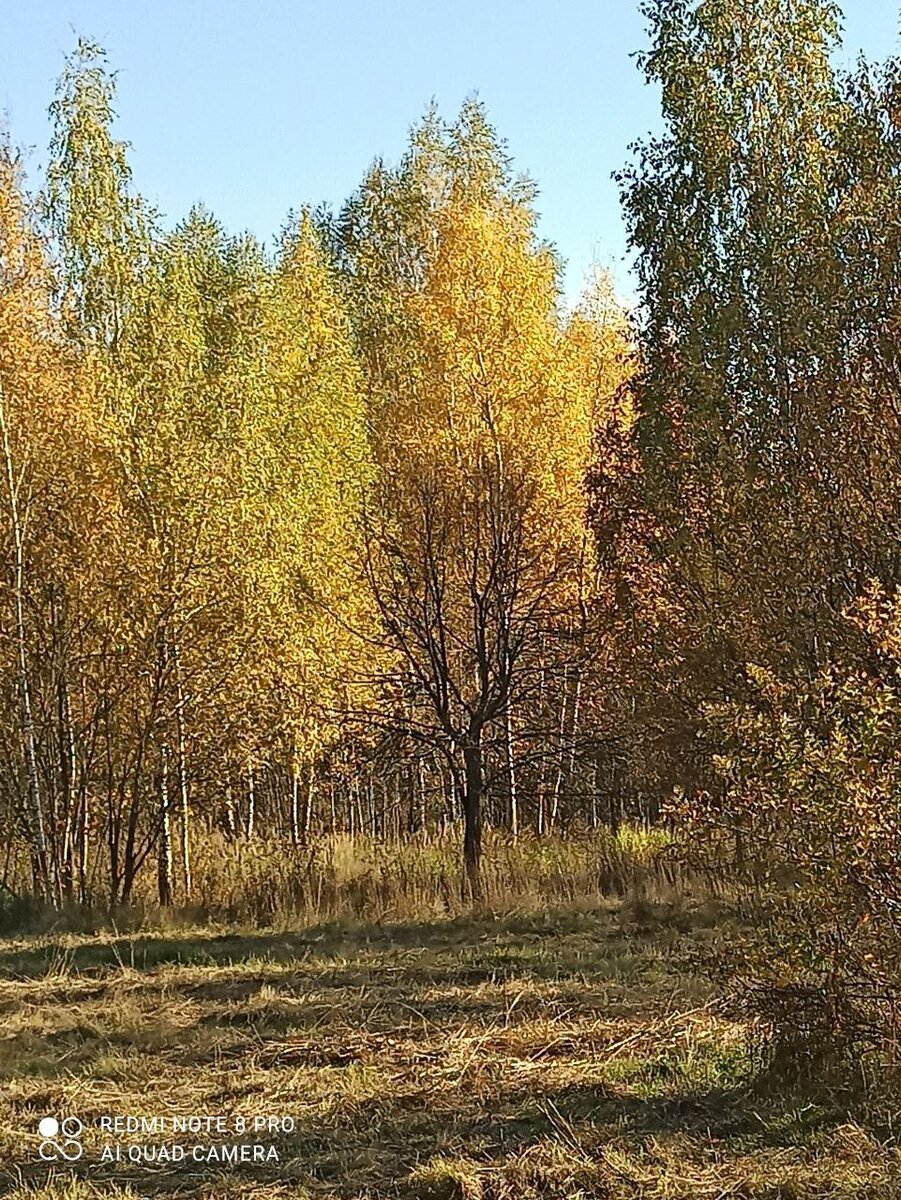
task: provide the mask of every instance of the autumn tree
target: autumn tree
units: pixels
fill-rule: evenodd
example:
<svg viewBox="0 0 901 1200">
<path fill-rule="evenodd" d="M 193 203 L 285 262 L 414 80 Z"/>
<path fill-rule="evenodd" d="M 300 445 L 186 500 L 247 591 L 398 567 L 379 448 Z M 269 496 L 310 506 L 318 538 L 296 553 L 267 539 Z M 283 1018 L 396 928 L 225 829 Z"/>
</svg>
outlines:
<svg viewBox="0 0 901 1200">
<path fill-rule="evenodd" d="M 850 424 L 828 393 L 847 372 L 841 310 L 841 258 L 831 232 L 839 130 L 847 114 L 828 58 L 837 32 L 837 9 L 819 0 L 743 5 L 665 0 L 646 6 L 652 46 L 642 59 L 648 79 L 661 87 L 665 134 L 639 147 L 634 166 L 623 176 L 623 197 L 638 262 L 643 314 L 640 427 L 655 554 L 666 561 L 676 623 L 664 636 L 689 669 L 679 667 L 684 743 L 690 760 L 698 700 L 735 689 L 746 661 L 768 661 L 803 674 L 816 670 L 857 582 L 848 573 L 849 512 L 843 504 L 838 473 L 852 439 Z"/>
<path fill-rule="evenodd" d="M 78 752 L 74 694 L 102 571 L 101 540 L 116 529 L 116 498 L 107 484 L 112 441 L 98 409 L 90 365 L 68 351 L 58 333 L 50 259 L 20 182 L 18 163 L 6 145 L 0 154 L 0 439 L 3 487 L 2 528 L 6 582 L 2 628 L 6 713 L 3 742 L 8 828 L 24 831 L 31 846 L 35 892 L 50 903 L 87 896 L 89 875 L 90 798 L 84 783 L 85 765 Z M 99 542 L 82 544 L 78 531 L 94 528 Z"/>
<path fill-rule="evenodd" d="M 897 309 L 897 66 L 841 78 L 830 65 L 840 16 L 835 6 L 815 0 L 699 3 L 662 0 L 646 7 L 652 38 L 644 69 L 661 88 L 666 131 L 661 139 L 644 145 L 622 183 L 633 244 L 638 251 L 644 318 L 639 395 L 649 546 L 664 570 L 671 608 L 648 652 L 662 704 L 655 714 L 661 742 L 677 743 L 677 809 L 699 837 L 693 844 L 753 883 L 792 878 L 793 892 L 774 891 L 780 912 L 777 964 L 822 1011 L 832 1037 L 858 1000 L 897 995 L 898 980 L 864 970 L 870 935 L 883 936 L 897 889 L 897 833 L 886 797 L 893 787 L 896 663 L 884 635 L 892 626 L 899 565 L 899 413 L 894 335 Z"/>
<path fill-rule="evenodd" d="M 289 231 L 276 258 L 249 237 L 229 238 L 211 216 L 199 208 L 169 234 L 133 192 L 125 147 L 112 136 L 114 85 L 100 49 L 83 42 L 68 65 L 60 86 L 45 208 L 59 259 L 59 304 L 71 353 L 88 364 L 111 443 L 106 480 L 116 495 L 123 526 L 108 547 L 90 685 L 84 687 L 83 737 L 105 742 L 102 776 L 93 782 L 102 794 L 109 900 L 128 901 L 143 865 L 156 857 L 159 901 L 171 904 L 175 894 L 174 831 L 179 826 L 183 898 L 191 893 L 191 808 L 208 816 L 224 796 L 243 796 L 245 833 L 252 837 L 258 775 L 288 773 L 294 790 L 332 734 L 344 694 L 341 678 L 362 643 L 345 631 L 356 623 L 363 590 L 358 514 L 370 471 L 367 432 L 349 326 L 319 242 L 307 217 Z"/>
<path fill-rule="evenodd" d="M 433 114 L 414 132 L 407 157 L 395 173 L 377 165 L 343 215 L 343 263 L 350 295 L 359 297 L 358 335 L 363 349 L 379 478 L 374 509 L 368 520 L 368 574 L 388 641 L 397 655 L 396 695 L 413 701 L 396 700 L 395 716 L 416 739 L 432 739 L 448 758 L 461 795 L 467 889 L 478 896 L 486 741 L 496 740 L 511 708 L 533 692 L 548 643 L 560 644 L 587 577 L 583 479 L 596 409 L 611 384 L 597 369 L 597 343 L 585 335 L 586 317 L 565 321 L 558 313 L 557 264 L 552 252 L 537 241 L 527 186 L 512 179 L 506 158 L 478 106 L 468 105 L 455 125 L 444 131 Z"/>
<path fill-rule="evenodd" d="M 329 827 L 386 835 L 463 817 L 467 890 L 477 896 L 484 814 L 517 832 L 529 821 L 540 834 L 563 826 L 590 792 L 609 646 L 598 620 L 599 560 L 585 526 L 587 468 L 615 479 L 628 456 L 634 415 L 622 381 L 632 368 L 627 326 L 605 283 L 569 314 L 563 311 L 555 254 L 536 237 L 532 184 L 517 177 L 480 104 L 468 102 L 451 126 L 430 111 L 397 169 L 378 163 L 336 219 L 310 212 L 289 221 L 273 251 L 249 235 L 232 236 L 201 206 L 172 228 L 136 194 L 126 145 L 115 134 L 115 80 L 99 47 L 82 41 L 67 62 L 52 110 L 54 129 L 45 190 L 34 214 L 11 166 L 4 198 L 4 365 L 2 411 L 9 605 L 4 616 L 6 810 L 30 849 L 34 887 L 49 901 L 132 903 L 153 876 L 161 905 L 191 899 L 197 840 L 212 831 L 228 839 L 285 836 L 300 844 L 326 823 L 323 784 L 328 788 Z"/>
</svg>

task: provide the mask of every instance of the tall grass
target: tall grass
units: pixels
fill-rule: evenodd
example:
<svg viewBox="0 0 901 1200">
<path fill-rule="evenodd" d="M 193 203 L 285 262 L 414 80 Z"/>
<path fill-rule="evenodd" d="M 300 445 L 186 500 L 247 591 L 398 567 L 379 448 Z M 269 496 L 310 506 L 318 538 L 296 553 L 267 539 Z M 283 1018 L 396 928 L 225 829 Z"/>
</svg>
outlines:
<svg viewBox="0 0 901 1200">
<path fill-rule="evenodd" d="M 215 837 L 196 849 L 193 905 L 216 919 L 267 922 L 286 916 L 323 920 L 364 918 L 368 920 L 426 918 L 456 914 L 465 908 L 460 892 L 461 875 L 459 841 L 451 835 L 435 835 L 399 841 L 340 835 L 323 838 L 307 847 L 294 847 L 277 841 L 227 842 Z M 670 875 L 674 869 L 665 853 L 669 841 L 664 833 L 623 828 L 616 834 L 601 832 L 574 838 L 511 839 L 495 832 L 486 836 L 483 855 L 483 905 L 497 909 L 527 907 L 621 894 Z"/>
<path fill-rule="evenodd" d="M 295 846 L 278 839 L 229 840 L 216 833 L 196 842 L 193 851 L 193 886 L 190 898 L 177 891 L 175 907 L 163 915 L 157 907 L 152 872 L 139 881 L 134 906 L 114 914 L 75 911 L 63 914 L 35 911 L 33 905 L 15 906 L 0 914 L 0 929 L 11 932 L 48 925 L 82 928 L 105 924 L 111 914 L 120 928 L 175 920 L 190 923 L 250 923 L 259 925 L 346 920 L 426 920 L 457 915 L 473 907 L 461 898 L 460 840 L 451 833 L 423 835 L 401 841 L 335 834 L 315 839 L 307 846 Z M 517 841 L 492 830 L 486 833 L 483 851 L 483 907 L 496 911 L 533 910 L 566 904 L 595 902 L 611 896 L 642 893 L 655 885 L 674 885 L 677 871 L 665 832 L 622 827 L 616 834 L 604 830 L 567 837 L 520 837 Z"/>
</svg>

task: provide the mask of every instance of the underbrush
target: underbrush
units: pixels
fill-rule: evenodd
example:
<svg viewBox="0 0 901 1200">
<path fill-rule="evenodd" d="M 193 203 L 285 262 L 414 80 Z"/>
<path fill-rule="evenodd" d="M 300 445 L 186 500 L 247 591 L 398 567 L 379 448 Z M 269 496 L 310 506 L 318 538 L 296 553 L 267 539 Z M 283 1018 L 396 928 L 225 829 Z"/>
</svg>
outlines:
<svg viewBox="0 0 901 1200">
<path fill-rule="evenodd" d="M 163 925 L 318 923 L 345 920 L 387 921 L 440 919 L 474 910 L 461 896 L 460 840 L 450 833 L 414 837 L 401 841 L 330 834 L 298 847 L 279 839 L 229 840 L 216 833 L 196 842 L 193 853 L 193 883 L 191 895 L 165 911 L 156 904 L 151 876 L 142 879 L 133 904 L 113 911 L 74 905 L 60 912 L 27 898 L 0 900 L 0 934 L 53 929 L 89 932 L 113 925 L 122 930 Z M 483 896 L 479 906 L 487 911 L 527 912 L 552 906 L 590 904 L 607 897 L 650 897 L 670 891 L 683 877 L 664 831 L 621 827 L 615 834 L 605 830 L 566 837 L 522 837 L 516 840 L 489 830 L 483 848 Z"/>
</svg>

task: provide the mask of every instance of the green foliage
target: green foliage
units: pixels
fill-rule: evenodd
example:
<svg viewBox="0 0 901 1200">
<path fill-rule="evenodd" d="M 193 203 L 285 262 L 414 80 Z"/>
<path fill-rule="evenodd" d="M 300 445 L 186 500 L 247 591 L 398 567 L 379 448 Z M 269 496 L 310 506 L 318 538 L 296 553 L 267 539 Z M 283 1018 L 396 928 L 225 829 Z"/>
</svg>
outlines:
<svg viewBox="0 0 901 1200">
<path fill-rule="evenodd" d="M 649 676 L 666 701 L 648 701 L 663 776 L 679 783 L 678 812 L 701 834 L 696 847 L 766 896 L 772 912 L 769 978 L 786 1002 L 772 1020 L 784 1032 L 791 1023 L 835 1043 L 888 1042 L 897 1036 L 899 855 L 897 734 L 900 726 L 894 597 L 898 585 L 899 483 L 896 322 L 897 211 L 896 65 L 844 79 L 830 65 L 840 15 L 832 3 L 662 0 L 646 7 L 652 44 L 643 61 L 649 80 L 662 87 L 664 137 L 642 146 L 622 185 L 644 302 L 639 400 L 648 542 L 661 562 L 670 606 L 655 613 Z"/>
<path fill-rule="evenodd" d="M 148 212 L 131 190 L 131 173 L 126 156 L 127 145 L 113 137 L 115 81 L 101 47 L 82 38 L 66 63 L 50 112 L 54 125 L 45 201 L 46 211 L 65 272 L 63 284 L 64 298 L 73 314 L 70 329 L 75 336 L 92 338 L 109 347 L 116 346 L 133 289 L 149 250 Z"/>
</svg>

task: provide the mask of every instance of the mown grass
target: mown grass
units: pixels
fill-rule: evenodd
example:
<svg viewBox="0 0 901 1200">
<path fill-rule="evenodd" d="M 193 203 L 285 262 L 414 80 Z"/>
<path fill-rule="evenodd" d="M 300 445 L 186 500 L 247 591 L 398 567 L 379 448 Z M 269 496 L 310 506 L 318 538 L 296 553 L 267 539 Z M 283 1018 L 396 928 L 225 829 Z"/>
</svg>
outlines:
<svg viewBox="0 0 901 1200">
<path fill-rule="evenodd" d="M 699 1200 L 901 1196 L 901 1156 L 849 1118 L 840 1096 L 797 1095 L 769 1083 L 742 1021 L 733 1014 L 704 963 L 734 938 L 734 921 L 720 905 L 613 901 L 542 912 L 470 914 L 443 920 L 322 923 L 303 929 L 210 928 L 87 935 L 52 933 L 0 942 L 0 1196 L 84 1200 L 88 1197 L 407 1197 L 411 1200 L 518 1200 L 522 1198 Z M 101 1115 L 164 1115 L 293 1116 L 295 1132 L 270 1137 L 281 1155 L 278 1164 L 238 1166 L 99 1164 Z M 86 1123 L 84 1159 L 65 1171 L 37 1160 L 37 1120 L 47 1114 L 75 1113 Z"/>
</svg>

